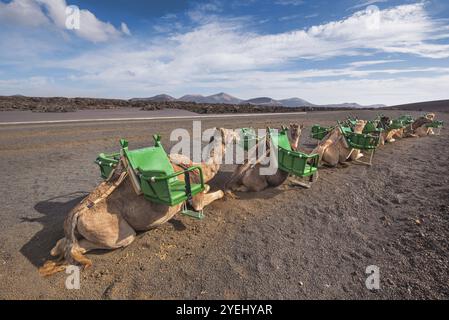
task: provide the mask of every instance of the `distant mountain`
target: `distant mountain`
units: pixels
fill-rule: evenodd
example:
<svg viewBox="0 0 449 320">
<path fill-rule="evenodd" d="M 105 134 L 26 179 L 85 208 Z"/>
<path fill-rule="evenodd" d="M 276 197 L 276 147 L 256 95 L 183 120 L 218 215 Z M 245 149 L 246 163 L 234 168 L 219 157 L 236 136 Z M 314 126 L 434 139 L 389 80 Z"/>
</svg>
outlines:
<svg viewBox="0 0 449 320">
<path fill-rule="evenodd" d="M 206 103 L 214 103 L 233 104 L 239 104 L 242 100 L 233 96 L 230 95 L 223 92 L 216 94 L 205 97 Z"/>
<path fill-rule="evenodd" d="M 129 100 L 132 101 L 146 101 L 161 102 L 165 102 L 176 101 L 177 99 L 169 95 L 165 94 L 162 94 L 147 98 L 134 98 Z"/>
<path fill-rule="evenodd" d="M 298 98 L 289 98 L 291 99 L 287 99 L 279 100 L 279 101 L 283 106 L 288 107 L 292 107 L 315 106 L 315 105 L 305 100 Z"/>
<path fill-rule="evenodd" d="M 178 99 L 179 101 L 190 102 L 200 103 L 217 104 L 239 104 L 242 100 L 238 98 L 232 96 L 223 92 L 220 93 L 208 96 L 196 95 L 185 95 Z"/>
<path fill-rule="evenodd" d="M 323 107 L 333 107 L 333 108 L 337 107 L 354 108 L 362 108 L 362 106 L 356 103 L 342 103 L 340 104 L 336 104 L 320 105 Z"/>
<path fill-rule="evenodd" d="M 262 106 L 282 106 L 282 104 L 280 102 L 273 99 L 269 97 L 257 97 L 259 98 L 255 98 L 247 100 L 241 102 L 241 104 L 264 105 Z"/>
<path fill-rule="evenodd" d="M 134 98 L 129 101 L 142 101 L 165 102 L 177 101 L 188 102 L 194 102 L 200 104 L 230 104 L 234 105 L 241 104 L 246 104 L 264 106 L 281 106 L 293 108 L 294 107 L 315 107 L 317 108 L 322 107 L 345 108 L 381 108 L 386 106 L 379 104 L 367 106 L 363 106 L 357 103 L 347 103 L 323 105 L 316 105 L 305 100 L 297 97 L 285 99 L 277 100 L 270 97 L 259 97 L 246 100 L 243 100 L 223 92 L 208 96 L 204 96 L 199 94 L 191 94 L 185 95 L 177 99 L 167 94 L 163 94 L 148 98 Z"/>
<path fill-rule="evenodd" d="M 186 102 L 205 103 L 204 102 L 205 97 L 202 95 L 197 94 L 199 95 L 185 95 L 176 100 Z"/>
</svg>

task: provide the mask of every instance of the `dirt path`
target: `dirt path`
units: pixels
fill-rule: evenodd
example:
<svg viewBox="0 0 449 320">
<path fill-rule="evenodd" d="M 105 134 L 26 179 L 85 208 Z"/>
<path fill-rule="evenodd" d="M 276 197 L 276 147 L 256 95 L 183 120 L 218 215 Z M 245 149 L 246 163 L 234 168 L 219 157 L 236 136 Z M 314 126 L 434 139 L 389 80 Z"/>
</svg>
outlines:
<svg viewBox="0 0 449 320">
<path fill-rule="evenodd" d="M 402 140 L 382 148 L 376 154 L 373 167 L 354 165 L 344 168 L 321 170 L 318 182 L 309 190 L 284 186 L 255 194 L 241 194 L 241 198 L 216 202 L 206 209 L 206 219 L 200 222 L 179 216 L 161 228 L 143 234 L 127 248 L 110 252 L 98 252 L 90 254 L 95 266 L 82 274 L 81 289 L 72 291 L 64 289 L 65 273 L 44 280 L 37 274 L 37 268 L 48 256 L 49 250 L 62 235 L 62 222 L 68 211 L 100 181 L 97 167 L 92 162 L 99 152 L 117 150 L 118 138 L 125 137 L 136 147 L 148 145 L 152 133 L 160 132 L 167 147 L 170 130 L 178 127 L 191 128 L 191 122 L 178 121 L 173 123 L 161 122 L 124 123 L 120 128 L 115 124 L 88 124 L 14 127 L 0 128 L 0 167 L 5 182 L 0 185 L 1 203 L 0 220 L 0 298 L 38 299 L 53 298 L 106 298 L 183 298 L 196 299 L 269 298 L 282 299 L 365 298 L 369 299 L 392 298 L 449 298 L 448 248 L 449 220 L 449 134 L 447 129 L 439 136 Z M 285 118 L 267 119 L 211 120 L 203 121 L 203 129 L 214 125 L 235 128 L 251 125 L 262 128 L 295 121 L 305 124 L 308 130 L 313 123 L 331 124 L 348 115 L 344 112 L 322 112 Z M 371 292 L 365 288 L 365 268 L 369 265 L 378 265 L 381 276 L 381 291 Z M 213 188 L 220 188 L 232 171 L 232 167 L 226 165 L 213 184 Z M 311 148 L 306 129 L 302 139 L 302 147 Z M 372 118 L 375 112 L 359 111 L 359 117 Z M 449 123 L 449 115 L 440 113 L 439 118 Z"/>
</svg>

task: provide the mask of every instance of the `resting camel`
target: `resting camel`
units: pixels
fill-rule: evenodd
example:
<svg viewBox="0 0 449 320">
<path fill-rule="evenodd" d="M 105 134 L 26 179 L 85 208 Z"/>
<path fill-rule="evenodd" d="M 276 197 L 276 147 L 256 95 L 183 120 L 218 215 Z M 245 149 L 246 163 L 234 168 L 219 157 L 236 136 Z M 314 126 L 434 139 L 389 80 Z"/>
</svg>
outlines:
<svg viewBox="0 0 449 320">
<path fill-rule="evenodd" d="M 324 163 L 329 166 L 336 166 L 340 163 L 341 164 L 346 164 L 347 159 L 357 160 L 363 157 L 363 154 L 357 149 L 353 149 L 348 146 L 344 137 L 339 128 L 340 127 L 336 127 L 325 137 L 320 141 L 318 145 L 311 153 L 318 154 L 320 158 L 319 162 Z M 362 133 L 365 126 L 367 122 L 363 120 L 358 120 L 354 128 L 354 133 Z"/>
<path fill-rule="evenodd" d="M 42 275 L 47 276 L 65 269 L 68 264 L 80 264 L 86 268 L 93 264 L 84 254 L 94 249 L 114 249 L 126 247 L 134 241 L 137 231 L 146 231 L 155 228 L 172 219 L 175 214 L 179 212 L 183 203 L 172 207 L 151 202 L 136 194 L 126 171 L 118 172 L 116 174 L 110 181 L 102 183 L 97 187 L 80 203 L 69 213 L 64 222 L 64 236 L 51 251 L 51 255 L 59 259 L 55 261 L 48 261 L 39 270 Z M 204 182 L 210 181 L 218 172 L 227 145 L 234 142 L 237 136 L 233 131 L 224 129 L 217 129 L 212 139 L 210 152 L 208 160 L 199 164 L 203 171 Z M 209 194 L 209 187 L 207 186 L 205 191 L 194 196 L 192 200 L 192 205 L 195 210 L 200 210 L 214 201 L 223 197 L 224 193 L 220 190 Z M 182 171 L 183 167 L 171 161 L 175 171 Z M 189 161 L 189 165 L 194 165 L 188 159 L 174 156 L 184 162 Z M 200 177 L 192 175 L 192 180 L 198 184 Z M 178 179 L 184 179 L 184 175 L 180 175 Z"/>
<path fill-rule="evenodd" d="M 287 172 L 278 169 L 274 175 L 261 175 L 260 170 L 262 166 L 261 163 L 263 159 L 261 159 L 255 163 L 257 164 L 252 164 L 247 160 L 242 164 L 237 167 L 230 179 L 225 185 L 225 191 L 229 196 L 234 196 L 233 191 L 248 192 L 259 192 L 269 187 L 277 187 L 285 182 L 289 175 Z M 290 129 L 288 132 L 289 141 L 293 150 L 297 150 L 302 128 L 303 130 L 303 125 L 299 126 L 296 124 L 290 124 Z M 266 159 L 269 155 L 269 149 L 263 157 Z"/>
<path fill-rule="evenodd" d="M 435 114 L 433 113 L 429 113 L 424 116 L 419 118 L 412 123 L 410 127 L 406 129 L 405 134 L 408 137 L 421 137 L 434 134 L 433 129 L 426 126 L 427 124 L 432 123 L 435 118 Z"/>
<path fill-rule="evenodd" d="M 385 146 L 385 142 L 391 143 L 396 141 L 396 139 L 401 138 L 404 136 L 404 130 L 403 128 L 399 129 L 388 129 L 389 126 L 391 122 L 390 118 L 388 117 L 383 116 L 380 120 L 379 127 L 384 129 L 384 130 L 380 135 L 380 144 Z"/>
</svg>

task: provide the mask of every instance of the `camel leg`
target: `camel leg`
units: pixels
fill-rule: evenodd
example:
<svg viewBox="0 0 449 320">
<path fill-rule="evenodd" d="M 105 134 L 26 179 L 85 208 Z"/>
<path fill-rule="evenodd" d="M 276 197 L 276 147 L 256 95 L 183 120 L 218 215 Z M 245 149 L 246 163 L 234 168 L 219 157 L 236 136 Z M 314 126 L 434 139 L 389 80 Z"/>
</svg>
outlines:
<svg viewBox="0 0 449 320">
<path fill-rule="evenodd" d="M 90 251 L 102 249 L 103 250 L 111 250 L 120 248 L 125 247 L 132 243 L 135 239 L 135 234 L 134 229 L 132 233 L 126 237 L 119 237 L 118 241 L 112 244 L 97 244 L 88 240 L 83 238 L 84 239 L 79 240 L 77 244 L 72 247 L 70 251 L 70 255 L 75 261 L 79 263 L 85 268 L 89 268 L 92 264 L 91 260 L 83 255 Z"/>
<path fill-rule="evenodd" d="M 265 190 L 269 185 L 265 177 L 266 176 L 260 176 L 259 174 L 256 170 L 252 170 L 246 174 L 245 175 L 242 180 L 244 188 L 240 188 L 240 191 L 245 192 L 245 190 L 255 192 L 259 192 Z"/>
<path fill-rule="evenodd" d="M 223 198 L 224 194 L 224 192 L 220 190 L 212 193 L 203 194 L 193 197 L 192 202 L 192 207 L 197 211 L 201 211 L 205 207 L 214 201 Z"/>
<path fill-rule="evenodd" d="M 224 192 L 221 190 L 215 192 L 206 194 L 204 199 L 203 202 L 203 207 L 204 207 L 210 204 L 215 201 L 220 199 L 224 197 Z"/>
<path fill-rule="evenodd" d="M 355 163 L 360 164 L 371 166 L 372 166 L 372 161 L 374 156 L 375 150 L 376 149 L 372 149 L 370 155 L 369 160 L 368 162 L 360 160 L 360 159 L 355 160 Z"/>
<path fill-rule="evenodd" d="M 135 236 L 130 236 L 116 243 L 115 245 L 111 246 L 97 244 L 86 239 L 83 239 L 79 240 L 78 244 L 80 253 L 84 254 L 90 251 L 95 250 L 108 250 L 121 248 L 125 247 L 129 245 L 135 240 Z"/>
<path fill-rule="evenodd" d="M 224 187 L 225 191 L 232 190 L 234 190 L 241 185 L 241 177 L 243 176 L 245 171 L 246 171 L 250 168 L 251 164 L 249 162 L 245 162 L 245 163 L 238 166 L 233 173 L 230 179 L 226 182 Z"/>
<path fill-rule="evenodd" d="M 241 192 L 248 192 L 249 190 L 249 188 L 248 187 L 244 185 L 242 185 L 238 186 L 238 187 L 234 189 L 234 191 Z"/>
</svg>

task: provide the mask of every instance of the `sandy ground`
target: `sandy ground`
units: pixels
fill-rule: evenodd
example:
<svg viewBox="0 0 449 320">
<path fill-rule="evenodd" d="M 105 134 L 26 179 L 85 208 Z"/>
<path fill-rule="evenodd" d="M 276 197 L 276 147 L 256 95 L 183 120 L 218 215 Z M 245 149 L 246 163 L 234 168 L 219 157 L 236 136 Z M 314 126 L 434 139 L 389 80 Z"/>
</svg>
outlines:
<svg viewBox="0 0 449 320">
<path fill-rule="evenodd" d="M 284 186 L 255 194 L 240 194 L 241 199 L 220 200 L 205 209 L 206 219 L 198 221 L 179 216 L 160 228 L 140 235 L 128 248 L 109 252 L 100 251 L 90 254 L 95 266 L 82 273 L 81 290 L 67 290 L 64 285 L 66 275 L 61 273 L 49 278 L 41 278 L 36 270 L 49 256 L 49 250 L 63 234 L 62 223 L 69 210 L 100 182 L 99 171 L 93 161 L 98 153 L 117 150 L 119 138 L 126 137 L 134 148 L 150 144 L 152 133 L 162 133 L 164 145 L 169 145 L 169 131 L 180 126 L 190 130 L 192 123 L 187 121 L 147 121 L 128 123 L 0 126 L 0 169 L 2 173 L 0 223 L 0 298 L 35 299 L 140 299 L 213 299 L 218 298 L 235 299 L 445 299 L 449 298 L 448 245 L 449 223 L 449 134 L 447 129 L 439 136 L 402 140 L 379 149 L 374 159 L 374 167 L 352 165 L 346 168 L 321 169 L 319 180 L 309 190 Z M 308 134 L 312 123 L 332 124 L 346 116 L 347 112 L 318 112 L 276 119 L 232 119 L 203 121 L 203 128 L 218 126 L 229 128 L 279 126 L 293 121 L 305 124 L 301 147 L 306 150 L 312 147 Z M 365 267 L 376 264 L 380 269 L 381 290 L 372 292 L 365 288 Z M 219 189 L 232 172 L 233 166 L 226 166 L 212 184 L 214 189 Z M 363 118 L 373 118 L 376 112 L 358 111 L 357 115 Z M 449 114 L 440 114 L 440 118 L 449 124 Z M 400 112 L 384 112 L 396 117 Z"/>
</svg>

